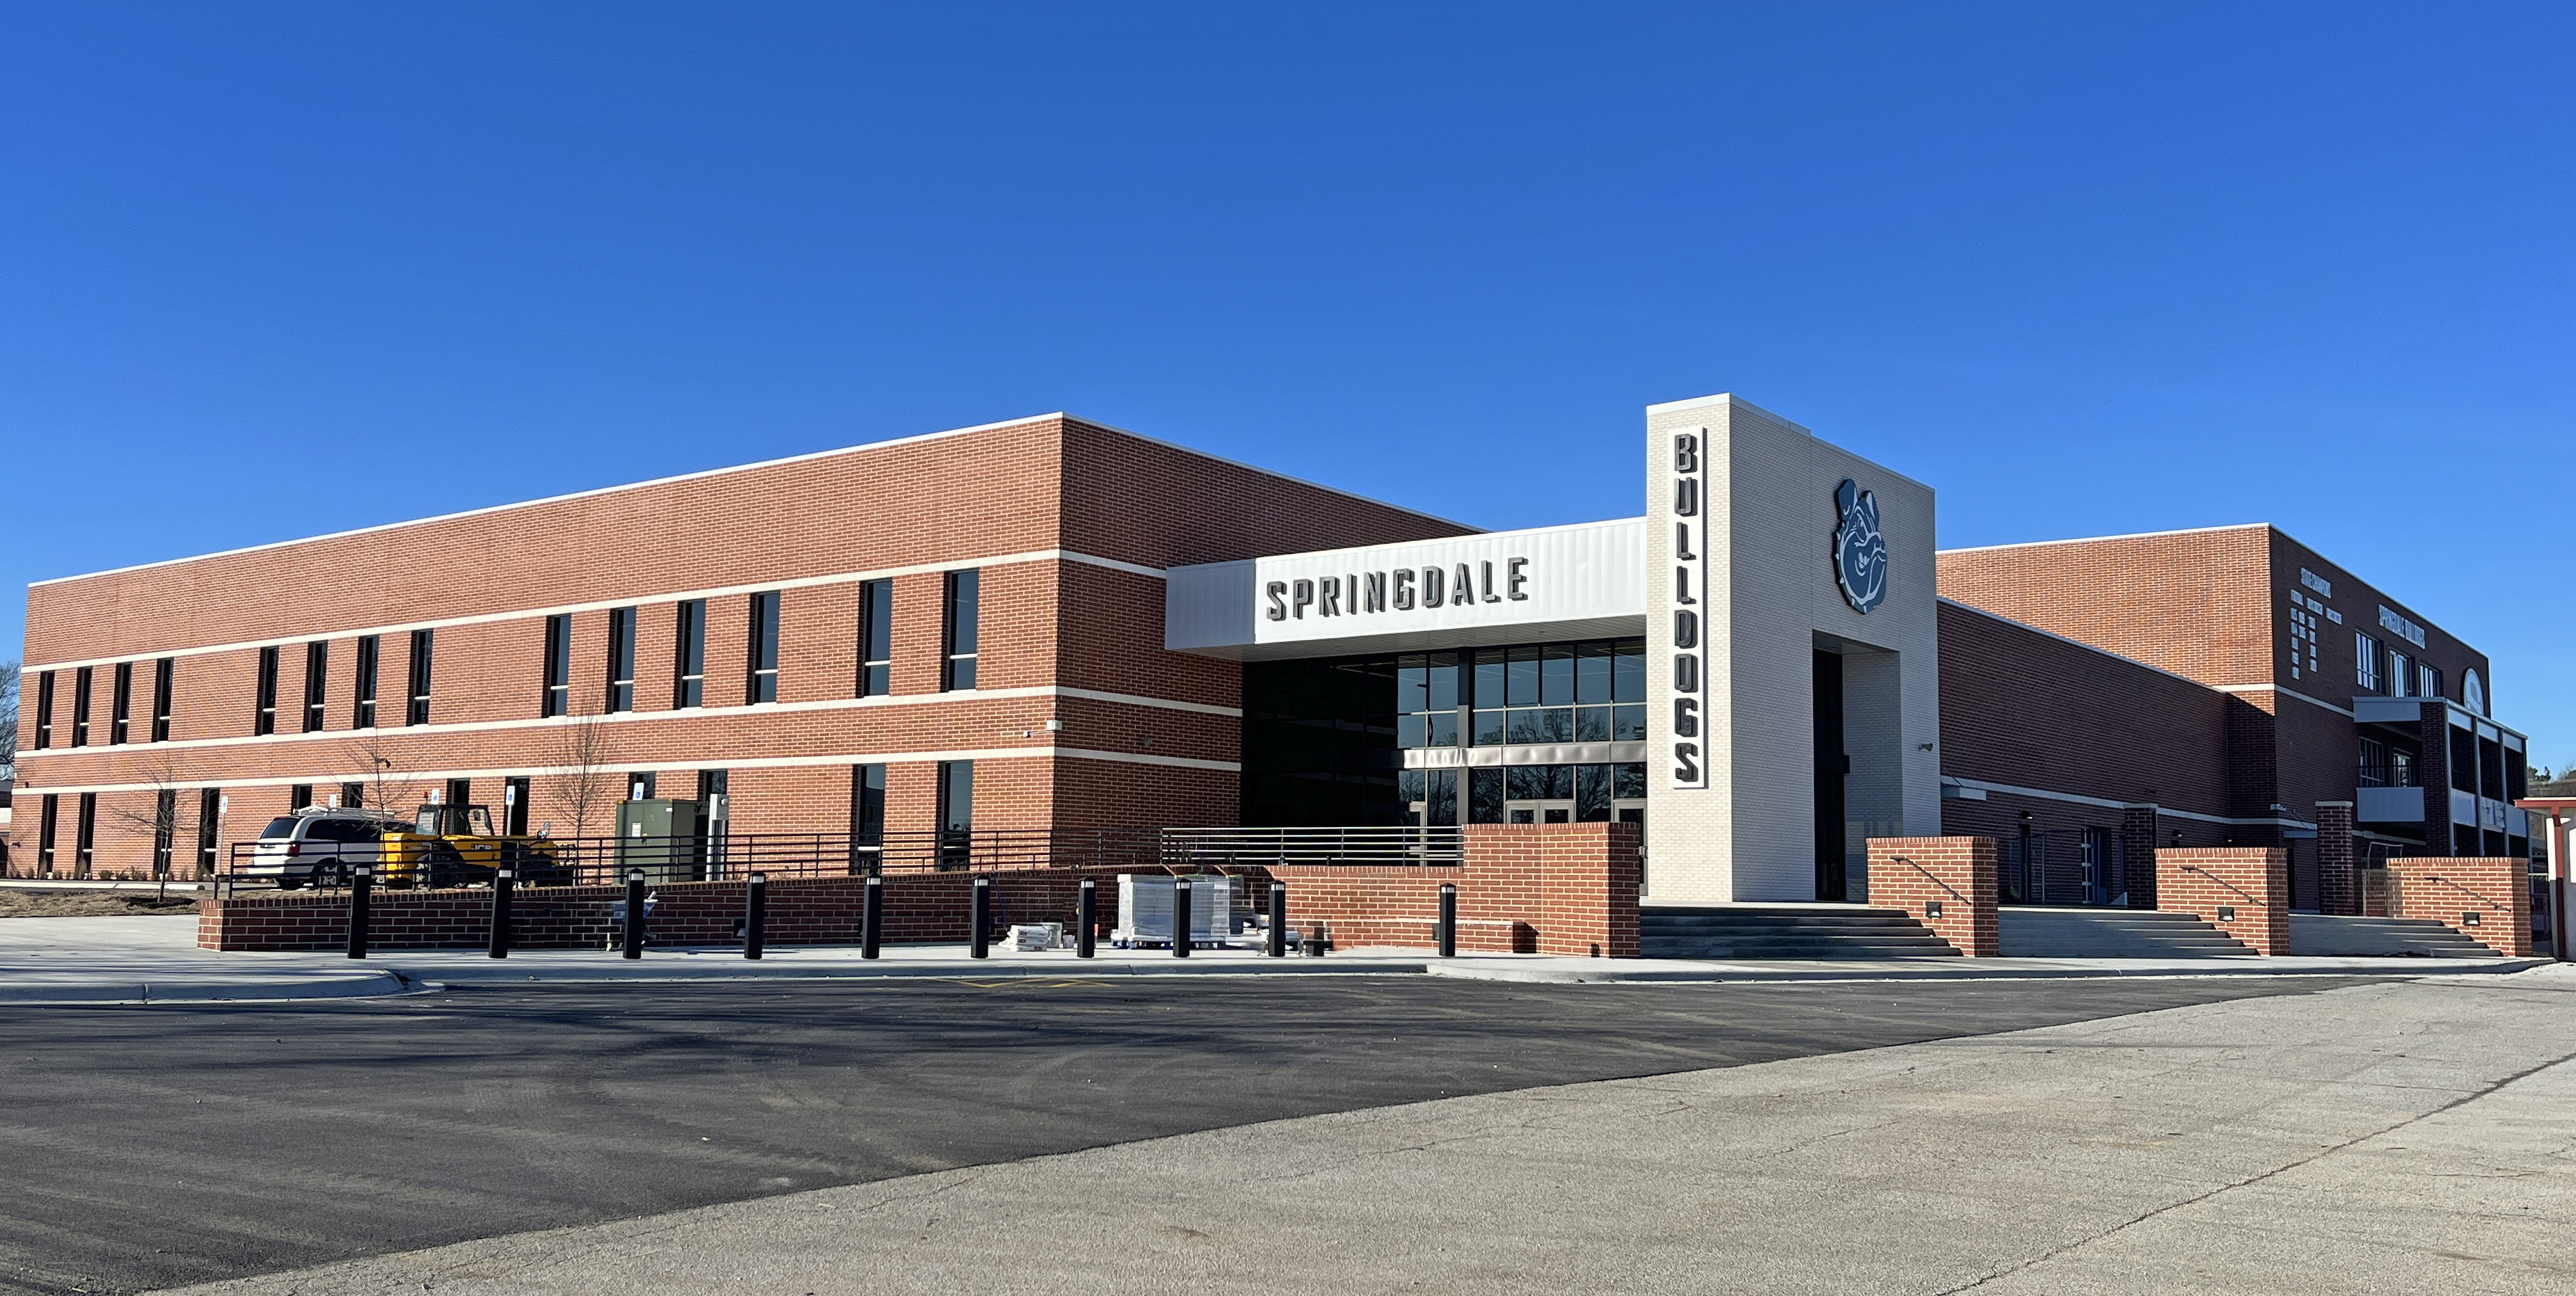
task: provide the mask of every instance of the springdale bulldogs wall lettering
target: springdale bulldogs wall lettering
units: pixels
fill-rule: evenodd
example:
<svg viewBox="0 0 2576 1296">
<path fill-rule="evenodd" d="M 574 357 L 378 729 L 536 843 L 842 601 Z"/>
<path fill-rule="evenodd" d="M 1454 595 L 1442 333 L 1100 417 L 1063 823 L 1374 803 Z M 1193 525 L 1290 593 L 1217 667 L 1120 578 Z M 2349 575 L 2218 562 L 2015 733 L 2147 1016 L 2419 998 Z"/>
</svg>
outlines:
<svg viewBox="0 0 2576 1296">
<path fill-rule="evenodd" d="M 1671 680 L 1672 712 L 1668 735 L 1668 778 L 1671 789 L 1705 789 L 1710 785 L 1704 730 L 1707 681 L 1704 667 L 1708 514 L 1705 429 L 1689 429 L 1673 432 L 1668 461 L 1668 489 L 1674 528 L 1672 567 L 1666 599 L 1672 634 Z"/>
<path fill-rule="evenodd" d="M 1834 492 L 1839 521 L 1833 537 L 1833 556 L 1837 582 L 1847 603 L 1863 615 L 1882 605 L 1886 594 L 1888 556 L 1874 492 L 1859 490 L 1854 480 L 1844 479 Z"/>
</svg>

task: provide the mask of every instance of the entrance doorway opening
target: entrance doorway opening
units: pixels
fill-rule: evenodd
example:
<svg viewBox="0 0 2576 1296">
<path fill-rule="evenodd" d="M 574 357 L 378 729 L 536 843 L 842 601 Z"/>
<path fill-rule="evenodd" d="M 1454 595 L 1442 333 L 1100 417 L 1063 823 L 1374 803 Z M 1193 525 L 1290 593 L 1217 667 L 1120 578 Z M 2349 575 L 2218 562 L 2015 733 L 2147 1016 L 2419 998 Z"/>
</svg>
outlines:
<svg viewBox="0 0 2576 1296">
<path fill-rule="evenodd" d="M 1844 746 L 1844 691 L 1843 658 L 1839 653 L 1818 649 L 1813 654 L 1815 898 L 1820 901 L 1844 902 L 1848 891 L 1846 785 L 1852 764 Z"/>
</svg>

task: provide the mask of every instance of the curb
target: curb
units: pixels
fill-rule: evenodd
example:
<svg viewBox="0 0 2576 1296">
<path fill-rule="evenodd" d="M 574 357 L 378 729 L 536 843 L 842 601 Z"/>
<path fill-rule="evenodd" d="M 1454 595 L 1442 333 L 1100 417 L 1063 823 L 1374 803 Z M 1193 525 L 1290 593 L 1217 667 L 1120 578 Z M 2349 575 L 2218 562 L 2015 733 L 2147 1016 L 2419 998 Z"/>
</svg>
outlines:
<svg viewBox="0 0 2576 1296">
<path fill-rule="evenodd" d="M 383 997 L 421 993 L 428 987 L 391 970 L 371 973 L 290 978 L 216 978 L 192 979 L 184 976 L 148 981 L 111 982 L 86 985 L 0 987 L 0 1007 L 148 1005 L 222 1003 L 291 1002 L 349 998 Z"/>
<path fill-rule="evenodd" d="M 986 979 L 1094 979 L 1102 977 L 1384 975 L 1419 975 L 1428 969 L 1427 961 L 1346 958 L 1329 960 L 1195 963 L 1176 959 L 1167 964 L 1107 963 L 899 963 L 874 966 L 843 964 L 772 964 L 755 968 L 739 963 L 700 965 L 644 962 L 632 967 L 605 968 L 593 966 L 534 969 L 500 960 L 487 967 L 400 968 L 400 976 L 442 986 L 471 986 L 584 983 L 803 980 Z"/>
<path fill-rule="evenodd" d="M 1858 967 L 1848 970 L 1817 968 L 1775 969 L 1744 967 L 1702 970 L 1573 970 L 1429 963 L 1422 970 L 1437 977 L 1544 984 L 1695 984 L 1766 982 L 1835 982 L 1940 980 L 1989 981 L 2091 979 L 2137 979 L 2417 977 L 2452 975 L 2507 975 L 2550 964 L 2553 960 L 2500 958 L 2491 960 L 2427 962 L 2408 959 L 2386 960 L 2393 966 L 2325 967 L 2273 967 L 2251 962 L 2188 968 L 2168 963 L 2133 969 L 2114 967 L 2013 968 L 1981 969 Z"/>
</svg>

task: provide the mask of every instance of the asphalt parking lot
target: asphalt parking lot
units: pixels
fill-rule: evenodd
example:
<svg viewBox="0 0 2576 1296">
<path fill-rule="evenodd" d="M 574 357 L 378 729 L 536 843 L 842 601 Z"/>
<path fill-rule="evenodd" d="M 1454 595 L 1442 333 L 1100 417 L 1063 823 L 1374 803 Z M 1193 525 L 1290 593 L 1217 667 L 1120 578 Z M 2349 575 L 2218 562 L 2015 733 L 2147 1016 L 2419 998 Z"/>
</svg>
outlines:
<svg viewBox="0 0 2576 1296">
<path fill-rule="evenodd" d="M 1422 978 L 1202 979 L 1187 985 L 1015 980 L 491 989 L 409 999 L 286 1006 L 23 1009 L 0 1012 L 0 1143 L 10 1170 L 0 1222 L 0 1289 L 119 1293 L 272 1271 L 342 1258 L 1306 1115 L 1553 1084 L 1700 1069 L 2041 1026 L 2221 1000 L 2312 992 L 2350 980 L 2102 980 L 1536 987 Z"/>
</svg>

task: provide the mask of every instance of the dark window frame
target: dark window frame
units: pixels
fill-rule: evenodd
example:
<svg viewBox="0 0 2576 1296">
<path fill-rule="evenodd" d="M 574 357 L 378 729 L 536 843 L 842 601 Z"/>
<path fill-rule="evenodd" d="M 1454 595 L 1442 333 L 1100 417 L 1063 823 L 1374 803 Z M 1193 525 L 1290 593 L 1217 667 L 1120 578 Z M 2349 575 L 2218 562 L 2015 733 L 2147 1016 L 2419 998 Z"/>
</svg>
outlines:
<svg viewBox="0 0 2576 1296">
<path fill-rule="evenodd" d="M 569 715 L 569 697 L 572 617 L 568 614 L 558 614 L 545 617 L 541 650 L 542 674 L 540 709 L 541 719 Z"/>
<path fill-rule="evenodd" d="M 380 635 L 368 635 L 358 638 L 354 664 L 352 729 L 366 729 L 376 727 L 380 655 Z"/>
<path fill-rule="evenodd" d="M 635 709 L 636 608 L 626 607 L 609 609 L 608 648 L 603 713 L 629 712 Z"/>
<path fill-rule="evenodd" d="M 412 631 L 407 663 L 406 726 L 420 726 L 430 723 L 432 691 L 434 679 L 434 633 L 426 628 Z"/>
<path fill-rule="evenodd" d="M 750 595 L 746 661 L 746 706 L 778 701 L 781 600 L 779 591 L 765 591 Z"/>
<path fill-rule="evenodd" d="M 39 673 L 37 710 L 33 750 L 48 750 L 52 744 L 52 735 L 56 672 L 48 670 Z"/>
<path fill-rule="evenodd" d="M 76 669 L 74 686 L 72 727 L 70 748 L 82 748 L 88 746 L 93 675 L 94 667 L 83 666 Z"/>
<path fill-rule="evenodd" d="M 216 865 L 223 801 L 222 790 L 216 787 L 208 787 L 201 790 L 200 797 L 197 848 L 197 871 L 200 878 L 213 877 Z"/>
<path fill-rule="evenodd" d="M 936 769 L 936 831 L 939 866 L 945 868 L 965 867 L 971 860 L 973 825 L 973 802 L 974 760 L 938 761 Z"/>
<path fill-rule="evenodd" d="M 699 708 L 704 705 L 704 657 L 706 600 L 683 600 L 676 605 L 673 709 Z"/>
<path fill-rule="evenodd" d="M 254 736 L 272 735 L 275 730 L 275 719 L 279 650 L 275 645 L 258 649 L 255 686 Z"/>
<path fill-rule="evenodd" d="M 75 879 L 87 879 L 92 875 L 95 859 L 97 808 L 98 793 L 86 792 L 81 794 L 77 813 L 74 873 Z"/>
<path fill-rule="evenodd" d="M 161 788 L 157 793 L 153 827 L 154 836 L 152 860 L 153 876 L 157 879 L 167 879 L 171 874 L 174 864 L 174 842 L 177 823 L 177 790 L 173 788 Z"/>
<path fill-rule="evenodd" d="M 115 663 L 112 671 L 111 692 L 111 709 L 108 746 L 124 745 L 128 742 L 130 730 L 133 661 Z"/>
<path fill-rule="evenodd" d="M 857 665 L 855 691 L 857 697 L 883 696 L 891 694 L 892 620 L 892 580 L 882 578 L 859 583 L 856 634 Z"/>
<path fill-rule="evenodd" d="M 56 865 L 59 827 L 59 794 L 49 794 L 42 796 L 39 813 L 38 850 L 37 863 L 40 877 L 52 877 Z"/>
<path fill-rule="evenodd" d="M 978 685 L 980 653 L 980 569 L 963 569 L 943 574 L 941 692 L 974 691 Z"/>
<path fill-rule="evenodd" d="M 308 733 L 324 731 L 327 724 L 328 640 L 314 640 L 306 644 L 305 679 L 302 731 Z"/>
<path fill-rule="evenodd" d="M 155 662 L 153 709 L 150 741 L 156 743 L 170 740 L 172 718 L 174 710 L 175 660 L 170 657 L 162 657 Z"/>
<path fill-rule="evenodd" d="M 863 763 L 851 766 L 850 843 L 849 866 L 853 876 L 881 872 L 885 825 L 886 767 L 883 763 Z"/>
</svg>

